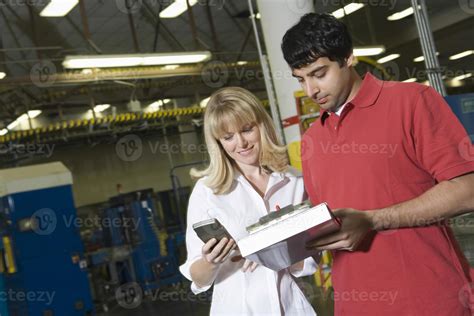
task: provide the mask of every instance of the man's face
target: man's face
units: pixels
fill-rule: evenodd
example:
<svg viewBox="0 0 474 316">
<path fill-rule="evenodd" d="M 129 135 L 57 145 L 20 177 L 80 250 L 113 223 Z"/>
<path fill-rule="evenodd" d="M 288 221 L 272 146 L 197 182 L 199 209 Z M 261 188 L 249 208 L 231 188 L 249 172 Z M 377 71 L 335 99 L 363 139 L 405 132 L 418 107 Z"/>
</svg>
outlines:
<svg viewBox="0 0 474 316">
<path fill-rule="evenodd" d="M 314 62 L 308 65 L 298 69 L 293 69 L 292 73 L 301 85 L 307 96 L 312 98 L 323 110 L 335 111 L 346 102 L 351 90 L 351 67 L 353 63 L 353 54 L 347 58 L 345 65 L 341 67 L 337 61 L 332 61 L 325 57 L 320 57 Z"/>
</svg>

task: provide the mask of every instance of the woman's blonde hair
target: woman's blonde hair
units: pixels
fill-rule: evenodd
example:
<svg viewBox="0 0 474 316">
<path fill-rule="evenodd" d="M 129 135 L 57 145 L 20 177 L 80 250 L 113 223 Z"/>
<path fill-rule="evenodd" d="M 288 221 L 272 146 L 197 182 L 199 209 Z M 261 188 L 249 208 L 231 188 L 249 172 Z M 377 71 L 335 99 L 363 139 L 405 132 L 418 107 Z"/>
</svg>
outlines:
<svg viewBox="0 0 474 316">
<path fill-rule="evenodd" d="M 272 120 L 257 97 L 247 90 L 239 87 L 227 87 L 219 90 L 212 94 L 206 108 L 204 116 L 204 134 L 210 160 L 209 166 L 205 169 L 200 171 L 195 170 L 191 170 L 191 177 L 198 178 L 206 176 L 205 184 L 212 189 L 215 194 L 223 194 L 228 193 L 231 189 L 234 177 L 235 167 L 235 163 L 226 153 L 220 143 L 219 139 L 228 132 L 231 127 L 239 129 L 246 124 L 257 124 L 260 131 L 261 148 L 259 160 L 260 166 L 269 172 L 284 172 L 288 165 L 288 159 L 286 149 L 278 140 Z"/>
</svg>

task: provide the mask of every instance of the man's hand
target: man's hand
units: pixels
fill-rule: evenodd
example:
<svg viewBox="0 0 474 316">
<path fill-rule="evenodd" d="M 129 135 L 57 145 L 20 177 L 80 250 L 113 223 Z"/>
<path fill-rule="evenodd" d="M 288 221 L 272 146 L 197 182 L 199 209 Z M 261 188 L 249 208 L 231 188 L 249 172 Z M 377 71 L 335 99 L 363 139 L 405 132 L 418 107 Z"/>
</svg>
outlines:
<svg viewBox="0 0 474 316">
<path fill-rule="evenodd" d="M 369 231 L 373 229 L 372 216 L 372 211 L 361 211 L 353 209 L 343 208 L 345 209 L 338 209 L 333 212 L 335 216 L 341 219 L 342 223 L 341 228 L 338 232 L 307 242 L 307 248 L 321 251 L 324 250 L 342 250 L 355 251 Z"/>
</svg>

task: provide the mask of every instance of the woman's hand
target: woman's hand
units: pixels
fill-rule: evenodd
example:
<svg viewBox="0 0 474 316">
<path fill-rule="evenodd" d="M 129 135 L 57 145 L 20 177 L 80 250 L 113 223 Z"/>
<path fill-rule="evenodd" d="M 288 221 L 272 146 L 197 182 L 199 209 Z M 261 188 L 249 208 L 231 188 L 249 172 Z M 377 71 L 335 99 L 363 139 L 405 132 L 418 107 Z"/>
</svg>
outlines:
<svg viewBox="0 0 474 316">
<path fill-rule="evenodd" d="M 202 255 L 205 261 L 214 265 L 223 263 L 227 259 L 228 255 L 236 246 L 234 239 L 229 239 L 225 237 L 218 242 L 214 237 L 208 241 L 202 248 Z"/>
</svg>

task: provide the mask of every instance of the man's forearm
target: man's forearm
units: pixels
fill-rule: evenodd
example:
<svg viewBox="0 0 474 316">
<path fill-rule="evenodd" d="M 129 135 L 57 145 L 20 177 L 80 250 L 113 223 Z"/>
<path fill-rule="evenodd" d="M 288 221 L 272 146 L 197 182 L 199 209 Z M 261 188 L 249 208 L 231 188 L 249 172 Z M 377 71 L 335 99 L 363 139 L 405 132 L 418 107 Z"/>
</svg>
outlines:
<svg viewBox="0 0 474 316">
<path fill-rule="evenodd" d="M 368 212 L 374 230 L 394 229 L 402 227 L 411 227 L 428 225 L 448 218 L 466 213 L 474 210 L 474 172 L 448 181 L 441 182 L 423 194 L 416 198 L 393 206 L 378 210 Z"/>
</svg>

